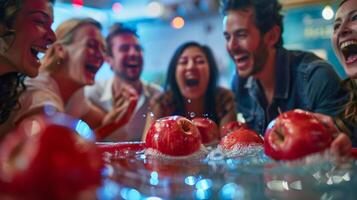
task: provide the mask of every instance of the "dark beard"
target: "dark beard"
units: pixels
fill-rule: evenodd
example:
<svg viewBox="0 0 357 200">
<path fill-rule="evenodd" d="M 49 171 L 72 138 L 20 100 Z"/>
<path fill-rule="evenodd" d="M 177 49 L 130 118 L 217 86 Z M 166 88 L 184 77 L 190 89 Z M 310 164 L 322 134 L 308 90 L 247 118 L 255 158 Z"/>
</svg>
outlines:
<svg viewBox="0 0 357 200">
<path fill-rule="evenodd" d="M 115 75 L 119 77 L 121 78 L 119 79 L 129 82 L 134 82 L 140 79 L 140 74 L 134 77 L 130 77 L 125 74 L 124 72 L 120 72 L 114 71 Z"/>
<path fill-rule="evenodd" d="M 264 45 L 263 40 L 262 38 L 260 41 L 259 47 L 258 45 L 257 51 L 253 54 L 254 64 L 253 69 L 251 73 L 251 75 L 253 75 L 257 74 L 263 70 L 265 65 L 267 61 L 268 55 L 269 54 L 266 46 Z"/>
</svg>

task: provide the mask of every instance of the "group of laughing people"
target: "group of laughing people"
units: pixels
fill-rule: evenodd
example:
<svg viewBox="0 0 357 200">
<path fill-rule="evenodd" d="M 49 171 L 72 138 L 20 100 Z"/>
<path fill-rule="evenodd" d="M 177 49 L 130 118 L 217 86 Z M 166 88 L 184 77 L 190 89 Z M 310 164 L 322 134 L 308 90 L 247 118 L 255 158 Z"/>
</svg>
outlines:
<svg viewBox="0 0 357 200">
<path fill-rule="evenodd" d="M 53 8 L 54 0 L 0 0 L 0 145 L 8 134 L 12 133 L 21 122 L 36 115 L 46 115 L 49 109 L 83 120 L 95 131 L 111 124 L 120 124 L 103 135 L 97 135 L 98 141 L 139 141 L 145 137 L 145 131 L 153 120 L 169 115 L 181 115 L 191 119 L 195 117 L 208 117 L 221 126 L 228 122 L 237 120 L 237 113 L 241 114 L 250 128 L 263 135 L 268 124 L 282 112 L 297 109 L 313 112 L 320 121 L 336 130 L 330 150 L 340 156 L 347 156 L 353 146 L 357 148 L 357 5 L 354 0 L 344 0 L 339 4 L 333 27 L 332 44 L 336 54 L 349 79 L 341 81 L 332 66 L 326 61 L 309 52 L 289 50 L 282 46 L 283 18 L 280 5 L 277 0 L 222 0 L 223 32 L 226 42 L 226 48 L 236 67 L 236 72 L 233 77 L 231 90 L 218 85 L 219 72 L 213 53 L 208 46 L 192 41 L 184 43 L 177 48 L 169 63 L 163 88 L 155 84 L 146 82 L 141 79 L 143 67 L 143 50 L 136 30 L 121 23 L 114 24 L 105 39 L 101 33 L 101 23 L 91 18 L 73 18 L 61 23 L 54 32 L 51 28 L 53 21 Z M 95 75 L 104 62 L 108 63 L 115 74 L 109 80 L 95 81 Z M 39 53 L 44 53 L 43 58 L 39 58 Z M 228 80 L 232 77 L 222 77 Z M 134 109 L 129 108 L 134 104 Z"/>
</svg>

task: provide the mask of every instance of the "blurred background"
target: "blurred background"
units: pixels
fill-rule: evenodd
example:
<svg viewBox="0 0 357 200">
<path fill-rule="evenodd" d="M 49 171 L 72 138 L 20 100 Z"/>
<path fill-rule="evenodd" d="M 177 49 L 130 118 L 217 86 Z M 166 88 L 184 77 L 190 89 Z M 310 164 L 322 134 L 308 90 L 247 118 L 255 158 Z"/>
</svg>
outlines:
<svg viewBox="0 0 357 200">
<path fill-rule="evenodd" d="M 225 42 L 222 31 L 222 16 L 219 11 L 219 0 L 57 0 L 55 6 L 55 22 L 53 28 L 57 28 L 58 24 L 71 17 L 91 17 L 101 22 L 103 26 L 103 35 L 106 36 L 108 28 L 115 22 L 123 22 L 137 28 L 144 51 L 144 70 L 142 76 L 144 80 L 156 83 L 162 85 L 164 82 L 168 64 L 175 49 L 181 44 L 186 41 L 193 40 L 207 45 L 211 47 L 215 55 L 220 71 L 220 85 L 229 87 L 232 75 L 235 70 L 233 62 L 231 61 L 225 48 Z M 333 16 L 339 1 L 319 0 L 280 0 L 283 6 L 284 24 L 284 47 L 292 49 L 299 49 L 313 52 L 331 63 L 342 79 L 346 77 L 334 54 L 331 44 L 330 38 L 332 33 Z M 107 79 L 114 75 L 108 65 L 104 64 L 98 73 L 96 79 Z"/>
</svg>

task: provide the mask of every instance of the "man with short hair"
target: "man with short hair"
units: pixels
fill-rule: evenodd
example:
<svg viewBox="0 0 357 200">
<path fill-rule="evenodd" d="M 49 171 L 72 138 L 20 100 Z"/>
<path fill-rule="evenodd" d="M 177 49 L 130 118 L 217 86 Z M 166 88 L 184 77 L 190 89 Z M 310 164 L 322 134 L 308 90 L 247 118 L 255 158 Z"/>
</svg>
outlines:
<svg viewBox="0 0 357 200">
<path fill-rule="evenodd" d="M 93 86 L 86 88 L 85 92 L 87 97 L 91 100 L 91 102 L 103 110 L 108 112 L 109 110 L 113 109 L 113 104 L 117 103 L 117 99 L 121 99 L 126 88 L 130 88 L 135 90 L 139 97 L 138 102 L 133 115 L 128 123 L 123 127 L 114 132 L 105 139 L 107 141 L 137 141 L 141 140 L 142 135 L 146 120 L 146 116 L 150 99 L 161 92 L 161 88 L 154 84 L 148 84 L 140 79 L 143 67 L 143 55 L 142 46 L 140 45 L 138 36 L 135 29 L 126 26 L 118 23 L 112 26 L 106 39 L 107 49 L 107 61 L 110 65 L 115 75 L 112 79 L 98 82 Z"/>
<path fill-rule="evenodd" d="M 277 0 L 222 0 L 222 10 L 224 14 L 223 26 L 227 49 L 236 66 L 236 74 L 233 79 L 232 85 L 232 89 L 235 94 L 238 112 L 242 113 L 245 120 L 249 127 L 263 135 L 267 127 L 269 122 L 276 118 L 280 112 L 296 109 L 301 109 L 313 112 L 325 114 L 334 117 L 340 113 L 347 100 L 347 93 L 340 86 L 340 80 L 333 68 L 325 61 L 311 53 L 300 51 L 287 50 L 282 46 L 283 42 L 282 38 L 283 26 L 282 21 L 283 17 L 280 13 L 281 7 Z M 351 143 L 347 137 L 344 136 L 343 142 Z"/>
</svg>

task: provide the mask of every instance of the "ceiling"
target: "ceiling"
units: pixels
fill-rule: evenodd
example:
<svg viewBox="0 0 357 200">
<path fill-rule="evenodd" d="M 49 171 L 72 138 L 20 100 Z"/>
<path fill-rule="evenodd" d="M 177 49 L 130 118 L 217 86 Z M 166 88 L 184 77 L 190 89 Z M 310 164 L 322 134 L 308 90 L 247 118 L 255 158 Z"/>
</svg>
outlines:
<svg viewBox="0 0 357 200">
<path fill-rule="evenodd" d="M 123 16 L 126 13 L 137 14 L 136 20 L 145 19 L 145 15 L 139 15 L 149 3 L 154 1 L 159 2 L 163 5 L 163 14 L 161 14 L 161 19 L 170 19 L 173 17 L 178 15 L 190 18 L 191 17 L 203 16 L 208 13 L 217 12 L 219 9 L 219 4 L 220 0 L 56 0 L 59 2 L 70 4 L 76 2 L 83 2 L 83 6 L 99 9 L 112 9 L 113 3 L 120 3 L 124 12 L 121 11 Z M 279 0 L 283 6 L 284 9 L 288 9 L 296 7 L 304 6 L 312 4 L 319 4 L 334 3 L 339 0 Z"/>
<path fill-rule="evenodd" d="M 101 8 L 111 8 L 112 4 L 118 2 L 124 6 L 133 6 L 138 5 L 136 6 L 146 5 L 153 0 L 77 0 L 77 3 L 78 2 L 83 1 L 83 4 L 90 7 Z M 336 2 L 339 0 L 279 0 L 283 5 L 284 7 L 288 7 L 303 6 L 308 4 L 321 3 L 327 3 Z M 159 2 L 160 2 L 166 6 L 173 6 L 177 5 L 190 3 L 198 5 L 199 4 L 205 1 L 213 1 L 219 4 L 219 0 L 154 0 Z M 63 2 L 68 3 L 75 2 L 76 0 L 58 0 L 59 2 Z"/>
</svg>

